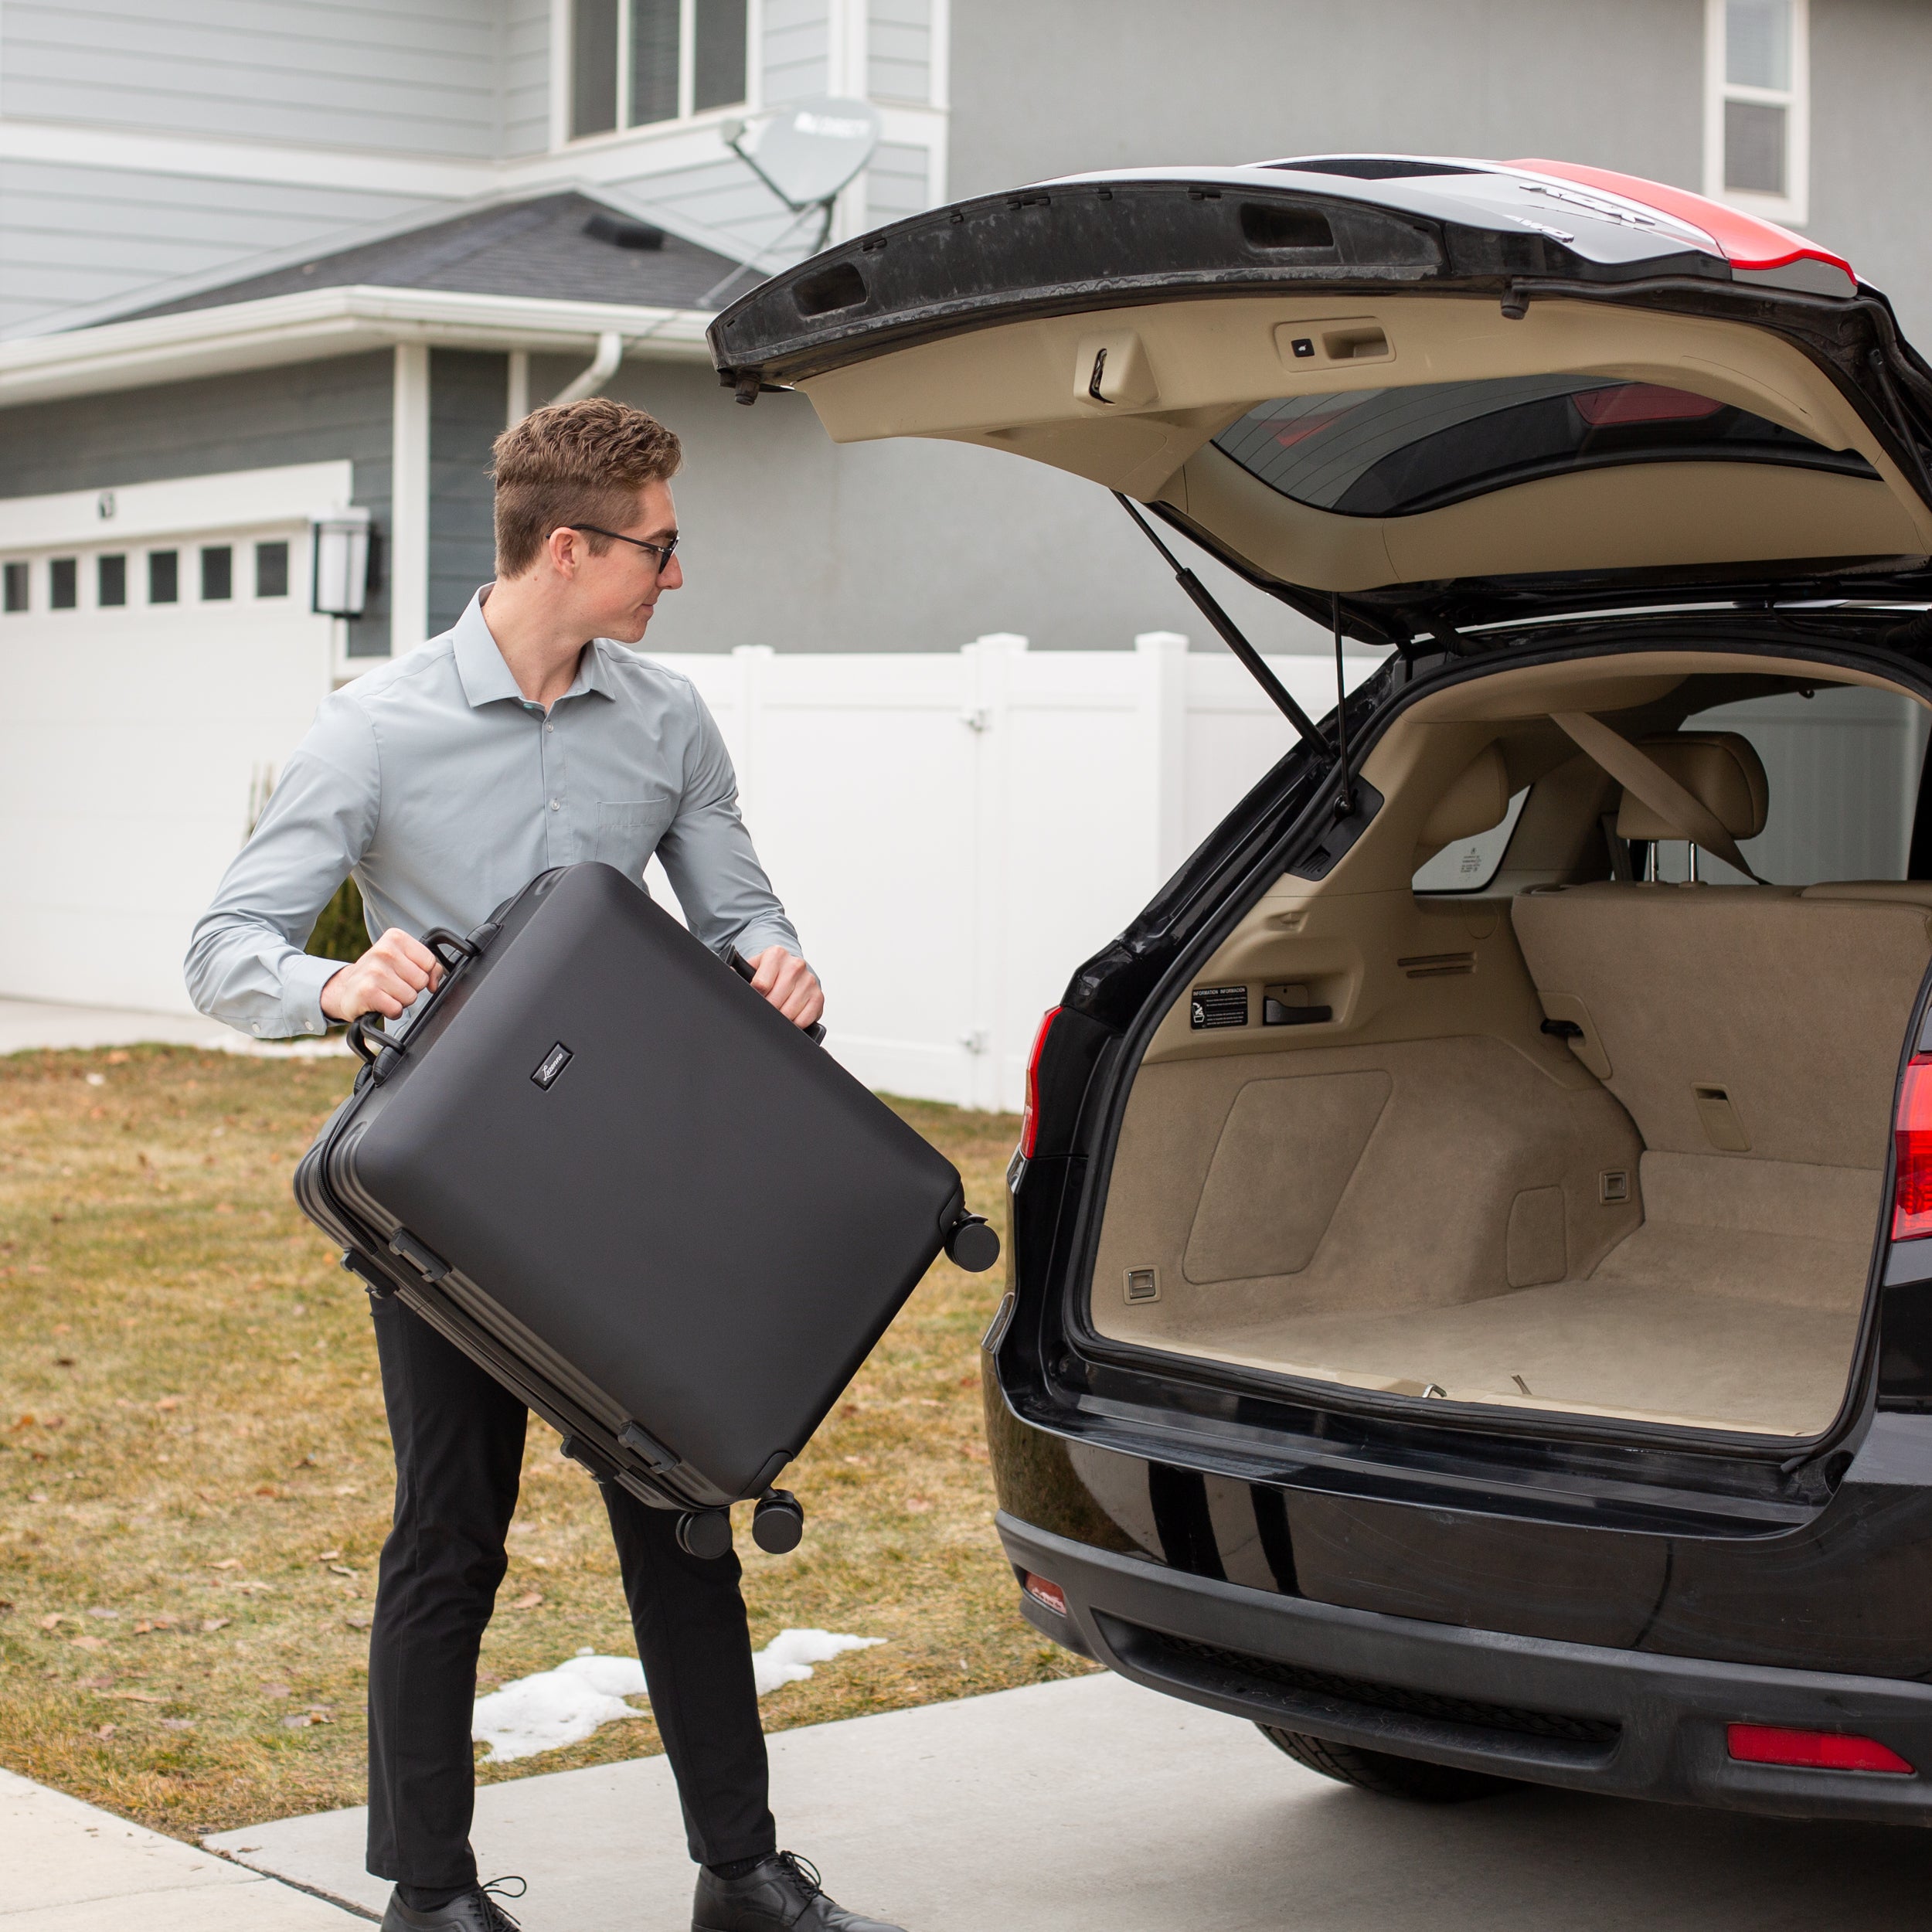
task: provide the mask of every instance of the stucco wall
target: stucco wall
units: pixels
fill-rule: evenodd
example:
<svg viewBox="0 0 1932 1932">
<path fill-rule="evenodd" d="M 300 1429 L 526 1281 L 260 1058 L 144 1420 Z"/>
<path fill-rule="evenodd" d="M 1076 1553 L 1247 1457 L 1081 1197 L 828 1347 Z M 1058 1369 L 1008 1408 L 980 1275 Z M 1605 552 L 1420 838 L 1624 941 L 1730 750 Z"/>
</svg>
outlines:
<svg viewBox="0 0 1932 1932">
<path fill-rule="evenodd" d="M 621 369 L 607 393 L 662 416 L 685 439 L 687 464 L 675 485 L 687 581 L 653 627 L 654 647 L 667 651 L 724 651 L 743 643 L 810 651 L 949 649 L 987 632 L 1017 631 L 1041 649 L 1128 648 L 1136 633 L 1172 628 L 1218 651 L 1204 624 L 1107 494 L 1095 485 L 998 452 L 944 442 L 905 441 L 834 446 L 802 396 L 765 395 L 753 408 L 738 406 L 707 368 L 638 362 Z M 1323 647 L 1321 632 L 1198 556 L 1197 566 L 1260 645 L 1270 651 Z M 532 395 L 553 394 L 576 369 L 567 362 L 532 362 Z"/>
</svg>

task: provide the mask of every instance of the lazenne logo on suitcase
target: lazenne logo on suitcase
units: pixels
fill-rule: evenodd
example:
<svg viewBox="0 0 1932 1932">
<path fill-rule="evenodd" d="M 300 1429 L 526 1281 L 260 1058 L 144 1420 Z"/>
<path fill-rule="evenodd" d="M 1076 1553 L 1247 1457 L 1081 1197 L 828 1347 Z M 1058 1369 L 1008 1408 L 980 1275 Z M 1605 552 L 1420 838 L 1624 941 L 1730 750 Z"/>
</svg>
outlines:
<svg viewBox="0 0 1932 1932">
<path fill-rule="evenodd" d="M 554 1045 L 531 1075 L 532 1080 L 541 1089 L 548 1091 L 573 1057 L 572 1051 L 560 1041 Z"/>
</svg>

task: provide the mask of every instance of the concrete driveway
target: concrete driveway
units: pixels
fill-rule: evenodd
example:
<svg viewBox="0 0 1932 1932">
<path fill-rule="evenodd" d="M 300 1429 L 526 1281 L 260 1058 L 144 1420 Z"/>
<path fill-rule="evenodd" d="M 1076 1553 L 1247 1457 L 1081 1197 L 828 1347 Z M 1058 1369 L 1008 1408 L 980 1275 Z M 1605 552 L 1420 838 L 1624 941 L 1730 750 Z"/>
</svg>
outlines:
<svg viewBox="0 0 1932 1932">
<path fill-rule="evenodd" d="M 1932 1837 L 1883 1827 L 1810 1826 L 1536 1791 L 1446 1809 L 1378 1800 L 1319 1778 L 1279 1754 L 1250 1726 L 1100 1675 L 781 1733 L 770 1740 L 781 1840 L 818 1862 L 835 1898 L 927 1932 L 1825 1932 L 1923 1927 L 1932 1917 Z M 528 1932 L 681 1932 L 689 1923 L 691 1874 L 668 1767 L 651 1759 L 499 1784 L 480 1792 L 474 1838 L 485 1876 L 520 1872 L 530 1890 L 513 1908 Z M 375 1912 L 387 1890 L 362 1873 L 363 1814 L 355 1810 L 225 1833 L 208 1843 L 244 1862 Z"/>
</svg>

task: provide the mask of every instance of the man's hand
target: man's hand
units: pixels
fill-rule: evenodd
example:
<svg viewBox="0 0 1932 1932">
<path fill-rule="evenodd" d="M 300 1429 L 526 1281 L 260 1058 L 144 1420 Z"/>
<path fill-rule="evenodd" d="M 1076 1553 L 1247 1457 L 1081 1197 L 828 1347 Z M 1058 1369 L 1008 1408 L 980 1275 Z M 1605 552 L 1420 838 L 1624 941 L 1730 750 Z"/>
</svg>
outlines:
<svg viewBox="0 0 1932 1932">
<path fill-rule="evenodd" d="M 427 947 L 400 928 L 390 928 L 357 961 L 335 974 L 325 984 L 319 998 L 321 1012 L 330 1019 L 346 1022 L 369 1012 L 391 1019 L 401 1015 L 425 988 L 439 985 L 444 968 Z"/>
<path fill-rule="evenodd" d="M 754 975 L 750 984 L 794 1024 L 801 1029 L 809 1027 L 821 1016 L 824 1006 L 821 988 L 815 973 L 802 959 L 789 954 L 783 946 L 774 945 L 751 957 Z"/>
</svg>

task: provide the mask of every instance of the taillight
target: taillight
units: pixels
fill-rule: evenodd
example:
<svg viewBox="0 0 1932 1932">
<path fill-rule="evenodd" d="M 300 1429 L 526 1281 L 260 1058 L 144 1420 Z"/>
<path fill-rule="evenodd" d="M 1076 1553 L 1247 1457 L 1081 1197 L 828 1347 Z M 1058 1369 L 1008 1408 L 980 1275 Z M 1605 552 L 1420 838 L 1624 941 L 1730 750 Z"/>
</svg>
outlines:
<svg viewBox="0 0 1932 1932">
<path fill-rule="evenodd" d="M 1029 1571 L 1025 1577 L 1024 1587 L 1027 1594 L 1058 1615 L 1066 1617 L 1069 1613 L 1064 1594 L 1058 1584 Z"/>
<path fill-rule="evenodd" d="M 1896 1178 L 1892 1239 L 1902 1240 L 1932 1236 L 1932 1055 L 1918 1054 L 1908 1063 L 1902 1079 L 1895 1130 Z"/>
<path fill-rule="evenodd" d="M 1800 1768 L 1912 1774 L 1915 1767 L 1896 1753 L 1876 1740 L 1862 1736 L 1733 1723 L 1727 1728 L 1728 1753 L 1734 1760 Z"/>
<path fill-rule="evenodd" d="M 1030 1160 L 1033 1155 L 1038 1125 L 1038 1070 L 1051 1027 L 1062 1009 L 1057 1006 L 1048 1010 L 1040 1022 L 1030 1053 L 1026 1071 L 1023 1114 L 1019 1149 L 1022 1157 Z"/>
</svg>

